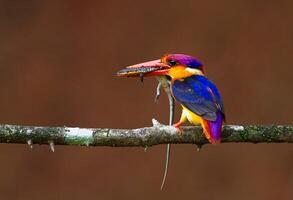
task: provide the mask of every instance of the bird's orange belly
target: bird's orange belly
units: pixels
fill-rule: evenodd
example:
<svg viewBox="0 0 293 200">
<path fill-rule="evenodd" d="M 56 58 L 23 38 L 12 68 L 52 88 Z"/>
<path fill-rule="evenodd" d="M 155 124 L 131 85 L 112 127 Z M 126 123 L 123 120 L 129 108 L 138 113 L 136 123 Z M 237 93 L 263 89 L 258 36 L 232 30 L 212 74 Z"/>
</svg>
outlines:
<svg viewBox="0 0 293 200">
<path fill-rule="evenodd" d="M 202 118 L 191 111 L 182 105 L 183 111 L 183 113 L 186 117 L 189 122 L 193 124 L 201 124 L 202 122 Z"/>
</svg>

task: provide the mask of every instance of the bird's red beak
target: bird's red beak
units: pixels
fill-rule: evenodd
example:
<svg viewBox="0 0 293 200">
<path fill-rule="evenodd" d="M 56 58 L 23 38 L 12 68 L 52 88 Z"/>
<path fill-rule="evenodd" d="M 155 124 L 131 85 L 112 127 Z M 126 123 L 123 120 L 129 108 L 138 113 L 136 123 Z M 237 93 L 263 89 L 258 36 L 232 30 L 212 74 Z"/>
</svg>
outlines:
<svg viewBox="0 0 293 200">
<path fill-rule="evenodd" d="M 170 68 L 170 66 L 160 61 L 162 60 L 159 59 L 157 60 L 155 60 L 142 63 L 129 66 L 117 72 L 118 77 L 119 76 L 134 77 L 142 76 L 140 75 L 147 76 L 166 75 L 167 75 Z"/>
</svg>

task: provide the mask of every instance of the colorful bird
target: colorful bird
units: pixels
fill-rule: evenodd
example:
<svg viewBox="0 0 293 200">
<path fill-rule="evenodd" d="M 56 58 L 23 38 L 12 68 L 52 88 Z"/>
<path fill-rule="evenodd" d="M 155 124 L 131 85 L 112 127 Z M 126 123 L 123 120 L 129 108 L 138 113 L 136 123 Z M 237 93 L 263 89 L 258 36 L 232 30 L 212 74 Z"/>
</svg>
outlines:
<svg viewBox="0 0 293 200">
<path fill-rule="evenodd" d="M 169 54 L 164 56 L 160 59 L 139 64 L 131 66 L 117 73 L 120 76 L 158 76 L 162 75 L 170 77 L 171 81 L 170 86 L 173 97 L 182 105 L 182 113 L 179 122 L 173 125 L 175 127 L 179 129 L 182 124 L 187 121 L 193 124 L 199 124 L 202 126 L 204 134 L 211 144 L 216 144 L 220 142 L 222 129 L 222 123 L 225 119 L 223 102 L 219 92 L 215 85 L 205 76 L 204 67 L 199 60 L 191 56 L 182 54 Z"/>
</svg>

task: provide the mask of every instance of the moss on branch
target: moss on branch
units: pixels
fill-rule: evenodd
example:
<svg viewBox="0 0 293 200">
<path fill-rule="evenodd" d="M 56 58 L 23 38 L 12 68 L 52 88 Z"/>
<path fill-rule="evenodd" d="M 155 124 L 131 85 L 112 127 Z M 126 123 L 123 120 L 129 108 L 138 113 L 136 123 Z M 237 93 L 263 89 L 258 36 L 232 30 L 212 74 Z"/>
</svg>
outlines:
<svg viewBox="0 0 293 200">
<path fill-rule="evenodd" d="M 153 127 L 147 127 L 135 129 L 118 129 L 96 128 L 80 128 L 58 127 L 39 127 L 29 126 L 7 125 L 0 125 L 0 143 L 15 143 L 26 144 L 30 141 L 35 144 L 47 144 L 51 141 L 58 145 L 99 146 L 126 147 L 137 146 L 146 147 L 161 144 L 185 144 L 187 143 L 201 145 L 208 143 L 208 141 L 204 138 L 201 128 L 197 126 L 187 127 L 182 127 L 183 135 L 178 135 L 173 127 L 161 125 L 160 124 Z M 293 143 L 293 126 L 287 125 L 227 125 L 223 127 L 222 139 L 222 143 L 240 142 L 257 143 Z"/>
</svg>

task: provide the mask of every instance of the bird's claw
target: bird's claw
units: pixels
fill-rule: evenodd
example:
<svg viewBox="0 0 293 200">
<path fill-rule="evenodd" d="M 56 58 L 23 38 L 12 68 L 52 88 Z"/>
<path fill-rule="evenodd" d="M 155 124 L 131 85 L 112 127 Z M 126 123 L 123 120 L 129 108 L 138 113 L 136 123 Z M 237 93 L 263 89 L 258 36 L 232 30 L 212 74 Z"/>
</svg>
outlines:
<svg viewBox="0 0 293 200">
<path fill-rule="evenodd" d="M 183 130 L 181 128 L 182 122 L 179 122 L 172 125 L 177 131 L 177 134 L 180 135 L 184 134 L 183 133 Z"/>
<path fill-rule="evenodd" d="M 173 125 L 173 126 L 176 130 L 176 132 L 179 136 L 183 135 L 183 130 L 179 127 L 177 127 Z"/>
</svg>

